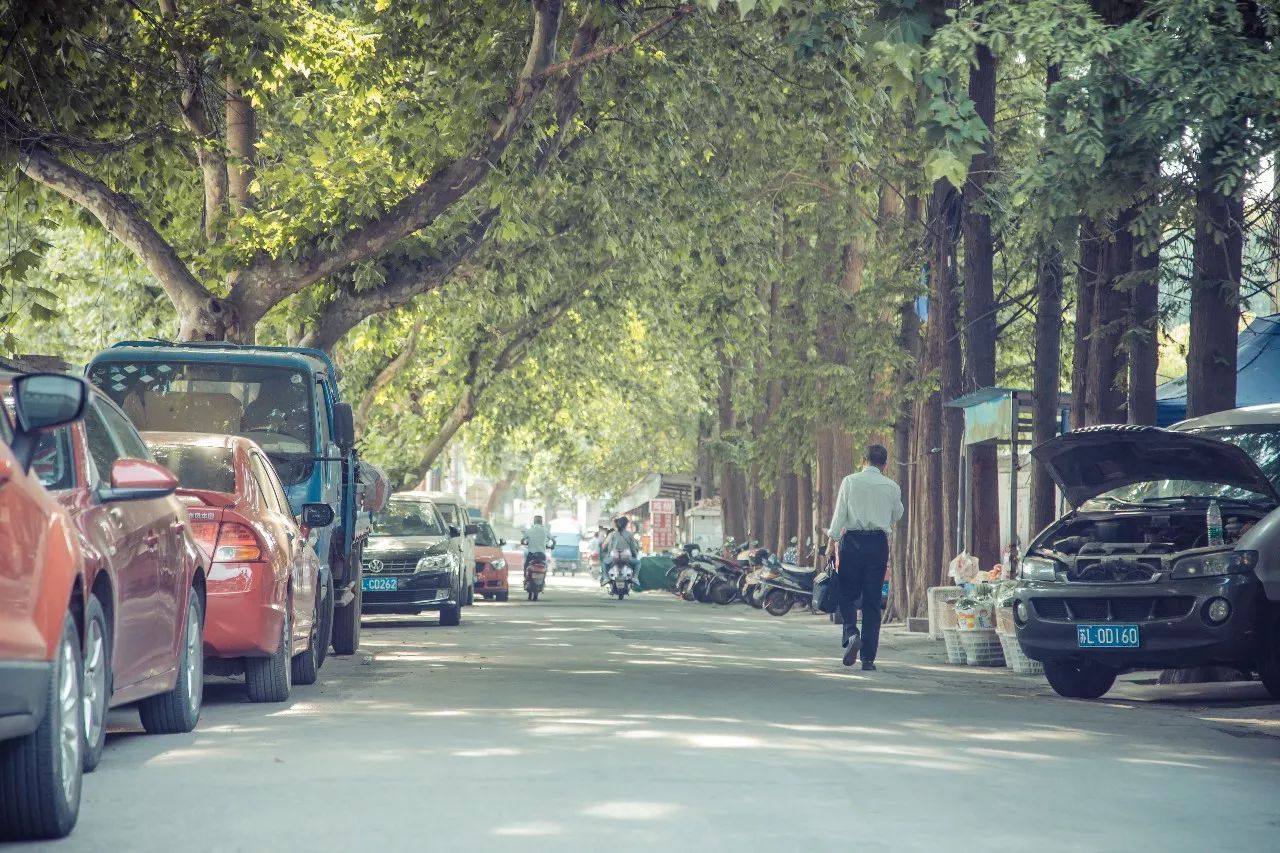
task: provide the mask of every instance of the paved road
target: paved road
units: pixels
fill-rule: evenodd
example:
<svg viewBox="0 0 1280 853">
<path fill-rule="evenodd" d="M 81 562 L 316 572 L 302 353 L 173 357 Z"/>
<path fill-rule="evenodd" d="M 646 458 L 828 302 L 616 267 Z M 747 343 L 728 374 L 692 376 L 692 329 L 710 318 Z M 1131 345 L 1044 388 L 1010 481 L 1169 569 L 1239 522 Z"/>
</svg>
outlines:
<svg viewBox="0 0 1280 853">
<path fill-rule="evenodd" d="M 1268 734 L 1270 709 L 1250 685 L 1230 691 L 1223 708 L 1151 703 L 1134 687 L 1113 703 L 1059 701 L 1032 681 L 934 665 L 917 652 L 926 644 L 898 640 L 882 653 L 882 670 L 868 677 L 839 665 L 831 626 L 803 613 L 780 620 L 740 607 L 720 609 L 648 593 L 618 604 L 584 583 L 555 578 L 543 601 L 480 605 L 468 611 L 461 629 L 438 628 L 433 617 L 367 621 L 363 656 L 327 662 L 319 685 L 298 689 L 285 705 L 251 705 L 233 682 L 209 683 L 202 725 L 190 736 L 148 737 L 132 714 L 117 712 L 102 768 L 87 779 L 81 821 L 72 839 L 46 848 L 70 851 L 318 851 L 341 850 L 683 851 L 1016 850 L 1265 850 L 1280 846 L 1275 794 L 1280 782 L 1280 740 Z"/>
</svg>

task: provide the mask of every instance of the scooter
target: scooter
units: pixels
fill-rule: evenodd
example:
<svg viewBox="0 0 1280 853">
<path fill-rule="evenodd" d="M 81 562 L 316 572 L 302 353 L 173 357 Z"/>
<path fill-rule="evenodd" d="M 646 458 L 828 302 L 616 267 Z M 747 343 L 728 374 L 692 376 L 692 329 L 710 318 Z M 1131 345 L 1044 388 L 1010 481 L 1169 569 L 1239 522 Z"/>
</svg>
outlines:
<svg viewBox="0 0 1280 853">
<path fill-rule="evenodd" d="M 772 556 L 760 576 L 762 591 L 761 597 L 764 610 L 774 616 L 782 616 L 789 612 L 796 603 L 808 608 L 812 606 L 813 585 L 816 574 L 816 568 L 783 564 Z"/>
<path fill-rule="evenodd" d="M 537 601 L 541 592 L 544 588 L 547 571 L 547 566 L 544 558 L 538 558 L 531 560 L 527 560 L 524 567 L 524 581 L 523 585 L 529 601 Z"/>
<path fill-rule="evenodd" d="M 608 590 L 610 595 L 616 596 L 619 601 L 623 600 L 635 584 L 634 571 L 627 561 L 628 557 L 624 556 L 624 552 L 615 549 L 611 554 L 610 564 L 607 570 Z"/>
</svg>

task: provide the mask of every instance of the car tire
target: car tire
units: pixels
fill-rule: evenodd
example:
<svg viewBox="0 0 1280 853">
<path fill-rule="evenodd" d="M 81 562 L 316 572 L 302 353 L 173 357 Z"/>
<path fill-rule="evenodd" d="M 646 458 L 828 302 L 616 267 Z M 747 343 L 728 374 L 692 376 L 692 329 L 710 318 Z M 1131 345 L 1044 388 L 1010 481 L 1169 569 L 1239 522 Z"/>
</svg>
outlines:
<svg viewBox="0 0 1280 853">
<path fill-rule="evenodd" d="M 339 656 L 353 655 L 358 649 L 360 644 L 362 603 L 363 591 L 357 588 L 353 602 L 334 609 L 333 637 L 332 646 L 335 654 Z"/>
<path fill-rule="evenodd" d="M 322 606 L 321 600 L 317 597 L 313 611 L 312 627 L 308 639 L 308 645 L 306 649 L 292 658 L 291 665 L 291 679 L 293 684 L 304 685 L 310 685 L 316 682 L 320 665 L 319 661 L 323 661 L 320 625 Z"/>
<path fill-rule="evenodd" d="M 333 638 L 335 615 L 335 593 L 332 575 L 326 571 L 321 587 L 323 598 L 320 608 L 320 627 L 318 651 L 316 665 L 317 670 L 321 669 L 327 657 Z"/>
<path fill-rule="evenodd" d="M 444 607 L 440 609 L 439 614 L 440 625 L 446 627 L 455 627 L 460 625 L 462 620 L 462 615 L 461 604 L 456 604 L 451 607 Z"/>
<path fill-rule="evenodd" d="M 465 605 L 470 606 L 474 605 L 474 583 L 467 585 L 465 596 Z"/>
<path fill-rule="evenodd" d="M 258 703 L 286 701 L 290 696 L 292 682 L 291 625 L 289 606 L 286 605 L 277 651 L 270 658 L 245 658 L 245 677 L 248 696 L 251 702 Z"/>
<path fill-rule="evenodd" d="M 46 688 L 47 712 L 37 731 L 23 737 L 0 743 L 0 838 L 15 840 L 62 838 L 69 834 L 76 824 L 80 807 L 84 759 L 84 715 L 83 711 L 81 638 L 72 615 L 66 616 Z"/>
<path fill-rule="evenodd" d="M 1264 611 L 1264 620 L 1259 640 L 1261 647 L 1257 656 L 1256 668 L 1263 684 L 1272 698 L 1280 699 L 1280 605 L 1266 603 Z"/>
<path fill-rule="evenodd" d="M 1096 662 L 1074 659 L 1044 661 L 1045 676 L 1053 690 L 1062 697 L 1091 700 L 1099 698 L 1107 693 L 1115 683 L 1117 671 Z"/>
<path fill-rule="evenodd" d="M 504 591 L 496 594 L 494 597 L 497 602 L 509 602 L 509 591 Z"/>
<path fill-rule="evenodd" d="M 105 744 L 106 734 L 106 719 L 112 687 L 110 634 L 102 604 L 96 596 L 90 596 L 85 621 L 82 688 L 84 697 L 83 706 L 85 737 L 84 772 L 92 772 L 99 764 Z"/>
<path fill-rule="evenodd" d="M 202 705 L 203 683 L 203 611 L 199 597 L 194 588 L 188 591 L 186 620 L 184 625 L 182 649 L 178 663 L 178 679 L 173 690 L 146 699 L 139 703 L 139 714 L 144 729 L 150 734 L 180 734 L 192 731 L 198 723 Z"/>
</svg>

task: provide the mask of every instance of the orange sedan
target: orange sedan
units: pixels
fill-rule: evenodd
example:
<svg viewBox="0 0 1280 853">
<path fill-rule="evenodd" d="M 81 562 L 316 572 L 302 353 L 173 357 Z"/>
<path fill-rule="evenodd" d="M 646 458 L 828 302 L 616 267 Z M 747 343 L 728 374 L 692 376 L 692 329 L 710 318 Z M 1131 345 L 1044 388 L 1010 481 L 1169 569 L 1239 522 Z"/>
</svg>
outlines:
<svg viewBox="0 0 1280 853">
<path fill-rule="evenodd" d="M 334 513 L 327 504 L 306 504 L 296 518 L 270 460 L 256 443 L 244 437 L 168 432 L 150 432 L 142 434 L 157 459 L 178 477 L 178 495 L 187 505 L 194 539 L 211 558 L 207 584 L 207 613 L 204 637 L 205 672 L 220 675 L 244 675 L 249 698 L 256 702 L 279 702 L 288 699 L 293 684 L 314 684 L 329 646 L 333 624 L 334 591 L 332 578 L 307 540 L 310 530 L 331 525 Z"/>
</svg>

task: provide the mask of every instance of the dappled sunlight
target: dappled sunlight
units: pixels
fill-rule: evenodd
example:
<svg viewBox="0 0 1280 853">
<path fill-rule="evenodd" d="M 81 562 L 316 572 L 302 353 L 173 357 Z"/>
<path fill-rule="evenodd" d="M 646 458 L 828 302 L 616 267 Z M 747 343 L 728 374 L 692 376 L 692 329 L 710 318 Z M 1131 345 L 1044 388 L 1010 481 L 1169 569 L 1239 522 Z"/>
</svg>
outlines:
<svg viewBox="0 0 1280 853">
<path fill-rule="evenodd" d="M 503 757 L 517 756 L 521 754 L 522 750 L 511 748 L 492 747 L 469 750 L 461 750 L 450 753 L 453 757 L 470 758 Z"/>
<path fill-rule="evenodd" d="M 494 835 L 512 837 L 542 837 L 563 834 L 564 830 L 559 824 L 551 823 L 528 823 L 496 827 L 489 831 Z"/>
<path fill-rule="evenodd" d="M 632 801 L 609 801 L 590 806 L 580 811 L 583 816 L 612 820 L 636 821 L 641 820 L 664 820 L 677 814 L 682 808 L 679 804 L 671 803 Z"/>
</svg>

